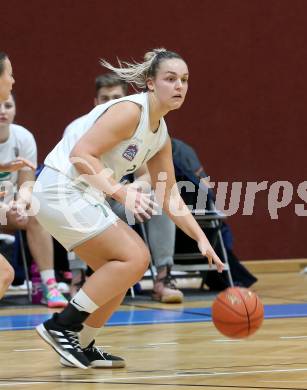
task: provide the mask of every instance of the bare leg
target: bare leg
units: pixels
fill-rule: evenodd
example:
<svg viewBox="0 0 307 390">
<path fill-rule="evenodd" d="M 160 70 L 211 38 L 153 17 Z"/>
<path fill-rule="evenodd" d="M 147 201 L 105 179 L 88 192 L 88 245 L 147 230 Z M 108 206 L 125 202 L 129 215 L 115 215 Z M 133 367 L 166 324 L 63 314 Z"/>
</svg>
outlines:
<svg viewBox="0 0 307 390">
<path fill-rule="evenodd" d="M 93 328 L 99 328 L 103 327 L 108 320 L 120 305 L 125 297 L 126 293 L 126 291 L 117 296 L 95 311 L 84 323 L 89 326 Z"/>
<path fill-rule="evenodd" d="M 0 254 L 0 299 L 2 298 L 5 292 L 14 279 L 14 270 L 12 267 L 5 258 L 5 257 Z"/>
<path fill-rule="evenodd" d="M 40 271 L 54 268 L 53 255 L 53 245 L 51 236 L 38 222 L 35 217 L 30 217 L 25 220 L 19 221 L 18 222 L 16 213 L 8 212 L 7 217 L 8 222 L 6 226 L 2 226 L 1 230 L 9 234 L 13 234 L 18 229 L 22 230 L 26 230 L 27 238 L 28 243 L 31 254 L 34 260 L 37 264 Z"/>
<path fill-rule="evenodd" d="M 112 315 L 115 312 L 122 302 L 124 298 L 126 293 L 126 288 L 125 291 L 116 296 L 109 301 L 90 315 L 84 323 L 87 327 L 83 328 L 80 333 L 79 337 L 83 345 L 86 346 L 91 342 L 92 342 L 101 329 Z M 92 263 L 92 269 L 96 264 L 100 265 L 100 261 L 99 260 Z M 128 227 L 128 233 L 130 230 Z"/>
<path fill-rule="evenodd" d="M 34 217 L 30 217 L 26 229 L 26 231 L 29 248 L 34 260 L 37 264 L 40 271 L 54 268 L 54 264 L 53 259 L 54 259 L 53 246 L 51 235 L 42 227 Z"/>
<path fill-rule="evenodd" d="M 82 328 L 82 324 L 86 321 L 90 324 L 89 327 L 99 329 L 105 321 L 109 318 L 120 303 L 126 290 L 141 278 L 148 267 L 150 258 L 148 250 L 140 237 L 122 221 L 118 221 L 103 232 L 74 249 L 77 255 L 86 261 L 95 271 L 87 280 L 81 289 L 61 313 L 57 313 L 51 318 L 36 328 L 39 335 L 59 353 L 69 363 L 80 368 L 88 368 L 93 359 L 80 348 L 78 333 Z M 108 367 L 112 366 L 123 367 L 124 363 L 123 359 L 108 355 L 108 359 L 106 363 Z M 102 318 L 96 312 L 101 309 Z"/>
<path fill-rule="evenodd" d="M 38 222 L 33 216 L 19 221 L 16 213 L 10 212 L 7 215 L 8 223 L 4 230 L 11 231 L 15 231 L 18 229 L 26 230 L 28 245 L 33 259 L 37 265 L 41 274 L 44 298 L 44 302 L 51 308 L 60 307 L 64 307 L 68 304 L 66 298 L 58 291 L 54 271 L 54 258 L 52 237 Z"/>
<path fill-rule="evenodd" d="M 43 301 L 49 308 L 64 307 L 68 304 L 68 302 L 65 297 L 59 292 L 55 278 L 54 263 L 54 258 L 53 243 L 51 235 L 39 224 L 35 217 L 30 217 L 26 229 L 27 239 L 30 251 L 34 261 L 38 266 L 42 279 L 43 295 L 44 299 Z"/>
<path fill-rule="evenodd" d="M 112 226 L 104 232 L 74 249 L 77 255 L 85 261 L 92 269 L 97 270 L 87 280 L 83 287 L 84 291 L 100 308 L 89 316 L 86 321 L 87 325 L 98 328 L 102 326 L 120 304 L 128 288 L 138 281 L 141 278 L 148 267 L 149 261 L 149 253 L 144 243 L 137 233 L 130 228 L 122 221 L 118 221 L 117 226 Z"/>
<path fill-rule="evenodd" d="M 121 304 L 126 294 L 126 290 L 125 292 L 117 296 L 91 314 L 85 322 L 85 324 L 91 327 L 95 328 L 99 328 L 103 327 L 108 320 Z"/>
<path fill-rule="evenodd" d="M 93 313 L 92 312 L 91 316 L 83 323 L 91 328 L 89 335 L 88 332 L 88 328 L 83 328 L 79 336 L 80 340 L 84 341 L 84 336 L 86 339 L 86 347 L 93 340 L 112 315 L 117 309 L 120 305 L 125 297 L 126 291 L 120 294 L 98 309 Z M 81 336 L 83 333 L 83 337 Z"/>
</svg>

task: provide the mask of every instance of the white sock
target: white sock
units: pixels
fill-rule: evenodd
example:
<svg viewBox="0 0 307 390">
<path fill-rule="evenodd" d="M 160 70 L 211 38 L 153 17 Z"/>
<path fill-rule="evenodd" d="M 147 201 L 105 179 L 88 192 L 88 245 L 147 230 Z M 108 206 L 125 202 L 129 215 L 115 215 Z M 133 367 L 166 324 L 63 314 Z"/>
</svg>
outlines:
<svg viewBox="0 0 307 390">
<path fill-rule="evenodd" d="M 40 274 L 43 284 L 47 284 L 47 281 L 50 279 L 55 279 L 55 273 L 54 269 L 49 269 L 41 271 L 40 270 Z"/>
<path fill-rule="evenodd" d="M 88 313 L 92 313 L 100 307 L 94 303 L 88 295 L 84 292 L 82 288 L 81 288 L 71 300 L 70 303 L 74 306 L 80 311 L 84 311 Z"/>
<path fill-rule="evenodd" d="M 81 347 L 84 348 L 88 347 L 89 344 L 95 339 L 96 335 L 100 332 L 101 328 L 94 328 L 89 326 L 85 324 L 83 324 L 83 328 L 79 334 L 79 339 Z"/>
</svg>

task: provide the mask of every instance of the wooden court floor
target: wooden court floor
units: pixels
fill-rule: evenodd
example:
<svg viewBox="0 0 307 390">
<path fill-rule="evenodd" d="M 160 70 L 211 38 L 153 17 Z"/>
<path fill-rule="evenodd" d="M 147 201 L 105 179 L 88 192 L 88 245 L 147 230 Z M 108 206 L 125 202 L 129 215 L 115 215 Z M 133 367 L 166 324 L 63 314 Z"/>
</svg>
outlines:
<svg viewBox="0 0 307 390">
<path fill-rule="evenodd" d="M 217 389 L 221 390 L 240 389 L 307 389 L 307 317 L 288 317 L 292 307 L 307 305 L 307 275 L 295 273 L 273 273 L 257 274 L 259 280 L 252 289 L 257 292 L 265 305 L 273 307 L 285 307 L 284 317 L 266 319 L 261 329 L 253 336 L 247 339 L 236 341 L 225 338 L 216 331 L 211 321 L 197 322 L 117 326 L 106 327 L 97 340 L 97 344 L 106 346 L 107 350 L 124 357 L 128 363 L 125 369 L 94 369 L 84 370 L 60 367 L 58 356 L 37 336 L 34 330 L 0 331 L 0 388 L 29 389 L 62 389 L 75 390 L 109 389 L 113 390 L 148 389 Z M 137 300 L 134 305 L 123 305 L 121 311 L 145 310 L 152 308 L 166 312 L 179 311 L 211 306 L 211 299 L 205 299 L 184 302 L 184 305 L 162 305 L 149 302 L 140 305 Z M 0 316 L 34 315 L 49 312 L 43 307 L 22 309 L 1 309 Z"/>
</svg>

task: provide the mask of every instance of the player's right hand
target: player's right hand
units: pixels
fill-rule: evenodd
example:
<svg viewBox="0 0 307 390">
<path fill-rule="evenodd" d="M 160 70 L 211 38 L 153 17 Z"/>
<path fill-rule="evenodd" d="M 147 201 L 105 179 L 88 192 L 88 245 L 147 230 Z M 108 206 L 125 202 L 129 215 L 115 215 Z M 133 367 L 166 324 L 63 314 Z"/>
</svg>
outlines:
<svg viewBox="0 0 307 390">
<path fill-rule="evenodd" d="M 145 192 L 139 187 L 134 186 L 132 182 L 132 185 L 128 185 L 124 186 L 123 194 L 121 203 L 125 206 L 125 208 L 133 212 L 136 218 L 139 222 L 143 222 L 150 219 L 154 215 L 158 214 L 159 207 L 158 203 L 154 199 L 153 192 Z"/>
</svg>

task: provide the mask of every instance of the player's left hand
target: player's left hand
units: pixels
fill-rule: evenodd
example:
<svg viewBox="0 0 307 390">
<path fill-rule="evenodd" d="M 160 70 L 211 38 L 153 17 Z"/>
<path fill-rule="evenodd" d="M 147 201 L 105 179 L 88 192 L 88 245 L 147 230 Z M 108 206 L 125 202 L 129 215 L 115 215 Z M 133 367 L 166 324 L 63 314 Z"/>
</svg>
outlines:
<svg viewBox="0 0 307 390">
<path fill-rule="evenodd" d="M 208 257 L 209 267 L 212 267 L 212 263 L 216 264 L 217 270 L 220 274 L 224 269 L 224 264 L 217 255 L 210 244 L 206 238 L 205 238 L 198 240 L 198 245 L 199 249 L 203 256 Z"/>
</svg>

